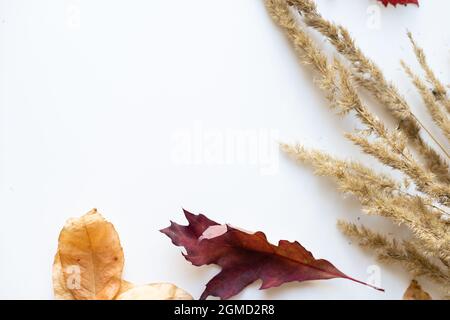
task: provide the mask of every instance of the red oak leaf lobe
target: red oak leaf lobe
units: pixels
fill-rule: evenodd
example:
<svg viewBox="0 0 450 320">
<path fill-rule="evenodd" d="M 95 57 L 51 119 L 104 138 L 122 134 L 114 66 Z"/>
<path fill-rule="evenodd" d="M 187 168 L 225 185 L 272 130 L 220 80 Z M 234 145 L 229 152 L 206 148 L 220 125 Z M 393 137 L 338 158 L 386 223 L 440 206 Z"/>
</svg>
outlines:
<svg viewBox="0 0 450 320">
<path fill-rule="evenodd" d="M 328 261 L 322 259 L 316 260 L 313 255 L 297 242 L 292 242 L 281 240 L 277 246 L 269 243 L 264 233 L 258 232 L 250 234 L 227 225 L 227 232 L 212 238 L 204 237 L 203 233 L 213 226 L 220 225 L 203 215 L 196 215 L 184 210 L 184 214 L 190 225 L 184 226 L 171 222 L 171 226 L 160 231 L 169 237 L 176 246 L 184 247 L 186 251 L 184 257 L 194 265 L 199 266 L 214 264 L 218 265 L 223 269 L 209 281 L 200 299 L 206 299 L 209 295 L 227 299 L 236 295 L 249 285 L 259 279 L 263 281 L 260 289 L 266 289 L 279 286 L 285 283 L 296 281 L 319 280 L 342 278 L 370 286 L 378 290 L 382 290 L 349 277 L 340 271 Z"/>
<path fill-rule="evenodd" d="M 382 2 L 384 6 L 388 6 L 388 4 L 392 4 L 393 6 L 397 6 L 398 4 L 405 5 L 405 6 L 409 4 L 417 4 L 415 5 L 419 6 L 419 4 L 418 0 L 378 0 Z"/>
</svg>

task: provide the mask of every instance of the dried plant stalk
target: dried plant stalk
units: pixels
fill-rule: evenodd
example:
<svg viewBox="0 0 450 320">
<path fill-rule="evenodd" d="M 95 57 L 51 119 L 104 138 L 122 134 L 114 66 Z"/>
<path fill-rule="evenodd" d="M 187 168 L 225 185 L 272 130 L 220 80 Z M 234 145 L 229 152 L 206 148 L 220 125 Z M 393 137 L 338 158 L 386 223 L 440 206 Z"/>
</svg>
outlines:
<svg viewBox="0 0 450 320">
<path fill-rule="evenodd" d="M 400 263 L 414 276 L 421 277 L 425 277 L 443 285 L 444 292 L 448 295 L 450 294 L 450 277 L 448 273 L 435 263 L 431 262 L 428 256 L 423 255 L 418 247 L 409 241 L 404 241 L 400 244 L 368 229 L 363 226 L 360 226 L 339 220 L 338 225 L 342 232 L 346 235 L 360 240 L 360 245 L 375 251 L 381 261 Z"/>
<path fill-rule="evenodd" d="M 412 70 L 406 63 L 402 61 L 401 64 L 405 71 L 411 79 L 417 90 L 421 96 L 433 120 L 442 131 L 448 140 L 450 141 L 450 119 L 445 113 L 445 111 L 440 104 L 443 100 L 438 100 L 438 95 L 433 93 L 427 86 Z"/>
<path fill-rule="evenodd" d="M 292 44 L 302 63 L 313 67 L 319 76 L 316 81 L 325 94 L 331 105 L 341 115 L 353 114 L 365 129 L 345 134 L 348 139 L 361 148 L 363 152 L 374 157 L 384 165 L 404 174 L 404 181 L 400 182 L 386 174 L 379 173 L 357 162 L 340 160 L 320 151 L 307 149 L 300 145 L 282 145 L 283 150 L 298 161 L 311 164 L 315 169 L 316 174 L 334 178 L 341 192 L 352 194 L 357 197 L 366 213 L 391 219 L 394 223 L 407 226 L 411 231 L 411 240 L 390 240 L 366 228 L 340 222 L 340 228 L 348 235 L 359 239 L 362 245 L 375 250 L 382 260 L 400 262 L 415 276 L 425 276 L 439 284 L 446 295 L 450 295 L 450 237 L 448 220 L 450 211 L 450 174 L 448 165 L 449 153 L 412 112 L 408 103 L 395 86 L 387 81 L 379 67 L 364 55 L 356 45 L 345 28 L 325 20 L 317 11 L 315 3 L 310 0 L 266 0 L 266 5 L 271 16 L 282 29 Z M 423 51 L 408 34 L 418 61 L 432 89 L 413 72 L 411 68 L 402 62 L 406 72 L 412 80 L 433 120 L 446 137 L 450 138 L 449 103 L 446 90 L 428 65 Z M 362 89 L 371 93 L 381 106 L 385 107 L 397 122 L 397 128 L 390 128 L 374 114 L 369 109 L 361 94 Z M 338 55 L 331 62 L 310 35 L 310 30 L 316 30 L 333 45 Z M 428 135 L 437 149 L 426 143 L 423 134 Z"/>
<path fill-rule="evenodd" d="M 310 27 L 320 32 L 336 49 L 336 51 L 350 63 L 351 70 L 360 85 L 369 91 L 398 121 L 400 129 L 407 135 L 426 161 L 429 169 L 446 182 L 450 184 L 450 176 L 447 162 L 450 157 L 449 153 L 420 121 L 412 112 L 407 102 L 399 93 L 396 87 L 385 79 L 382 71 L 376 64 L 366 57 L 362 51 L 355 44 L 349 33 L 343 26 L 337 25 L 324 19 L 318 12 L 314 1 L 310 0 L 286 0 L 285 2 L 297 10 L 301 15 L 305 24 Z M 445 160 L 433 149 L 426 143 L 420 134 L 422 130 L 428 135 L 445 155 Z"/>
<path fill-rule="evenodd" d="M 446 87 L 442 83 L 435 75 L 431 68 L 430 68 L 426 59 L 426 56 L 422 48 L 417 45 L 411 33 L 412 32 L 408 32 L 408 36 L 413 46 L 414 52 L 418 61 L 426 75 L 428 81 L 433 87 L 433 93 L 437 100 L 442 103 L 448 113 L 450 113 L 450 100 L 448 97 Z"/>
</svg>

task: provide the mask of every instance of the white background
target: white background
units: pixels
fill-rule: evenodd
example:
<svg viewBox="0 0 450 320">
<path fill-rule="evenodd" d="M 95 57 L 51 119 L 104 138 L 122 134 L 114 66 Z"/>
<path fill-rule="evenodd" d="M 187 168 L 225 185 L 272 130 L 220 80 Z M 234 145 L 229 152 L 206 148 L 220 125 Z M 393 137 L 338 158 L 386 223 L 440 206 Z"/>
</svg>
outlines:
<svg viewBox="0 0 450 320">
<path fill-rule="evenodd" d="M 52 299 L 51 268 L 60 229 L 68 217 L 79 216 L 95 207 L 116 225 L 125 251 L 125 278 L 136 283 L 173 282 L 199 298 L 205 284 L 219 269 L 213 266 L 197 268 L 190 265 L 159 229 L 168 226 L 170 219 L 184 224 L 181 207 L 206 214 L 211 218 L 250 230 L 263 230 L 274 243 L 280 239 L 298 240 L 317 257 L 327 259 L 351 276 L 366 281 L 372 266 L 377 264 L 375 258 L 341 235 L 336 226 L 337 219 L 359 220 L 387 233 L 399 230 L 378 218 L 364 218 L 356 199 L 342 197 L 328 179 L 315 177 L 309 167 L 298 166 L 276 150 L 269 151 L 275 170 L 269 174 L 262 169 L 264 158 L 258 157 L 259 163 L 233 161 L 233 149 L 218 144 L 216 138 L 243 132 L 278 133 L 271 146 L 277 141 L 300 142 L 340 156 L 363 160 L 368 164 L 376 164 L 343 138 L 342 133 L 355 127 L 355 120 L 342 119 L 330 112 L 322 95 L 312 81 L 314 74 L 298 63 L 289 43 L 267 15 L 262 0 L 154 0 L 150 1 L 74 0 L 0 0 L 1 60 L 0 219 L 0 298 Z M 388 78 L 396 80 L 420 117 L 426 113 L 399 66 L 400 57 L 416 66 L 405 33 L 409 28 L 427 52 L 434 68 L 446 83 L 449 79 L 449 39 L 448 16 L 450 1 L 423 0 L 421 7 L 380 8 L 380 28 L 372 26 L 374 0 L 319 0 L 319 9 L 327 17 L 346 25 L 364 50 L 385 70 Z M 346 280 L 335 280 L 288 284 L 276 289 L 259 291 L 257 282 L 235 298 L 268 299 L 400 299 L 411 278 L 400 267 L 380 265 L 382 293 Z M 191 163 L 176 156 L 180 149 L 180 132 L 193 138 L 190 151 L 201 156 Z M 218 145 L 224 154 L 212 159 L 207 154 Z M 258 138 L 258 145 L 268 145 L 267 138 Z M 225 156 L 232 157 L 228 164 L 219 164 Z"/>
</svg>

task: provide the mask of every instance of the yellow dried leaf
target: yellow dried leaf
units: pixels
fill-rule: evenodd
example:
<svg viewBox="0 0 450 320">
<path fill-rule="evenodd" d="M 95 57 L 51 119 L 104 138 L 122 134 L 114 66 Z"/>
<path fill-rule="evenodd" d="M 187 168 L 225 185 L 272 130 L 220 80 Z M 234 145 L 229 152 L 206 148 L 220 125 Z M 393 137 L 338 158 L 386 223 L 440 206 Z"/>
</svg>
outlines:
<svg viewBox="0 0 450 320">
<path fill-rule="evenodd" d="M 59 253 L 56 253 L 54 260 L 52 276 L 53 283 L 54 295 L 57 300 L 73 300 L 74 298 L 71 293 L 67 288 L 64 277 L 62 271 L 61 261 L 60 260 Z"/>
<path fill-rule="evenodd" d="M 58 253 L 54 265 L 54 278 L 55 296 L 63 298 L 69 297 L 64 292 L 65 288 L 75 300 L 98 299 L 106 300 L 114 298 L 120 290 L 122 281 L 121 279 L 124 261 L 123 252 L 118 235 L 113 225 L 106 220 L 94 209 L 79 218 L 69 219 L 59 235 Z M 58 272 L 63 276 L 57 277 Z M 60 265 L 57 264 L 59 256 Z M 57 278 L 63 279 L 57 282 Z"/>
<path fill-rule="evenodd" d="M 193 300 L 192 296 L 184 290 L 179 288 L 172 284 L 166 283 L 158 283 L 134 287 L 127 291 L 119 295 L 116 299 L 119 300 Z"/>
<path fill-rule="evenodd" d="M 416 280 L 412 280 L 410 285 L 405 292 L 403 298 L 403 300 L 432 300 L 431 296 L 426 292 L 424 291 Z"/>
</svg>

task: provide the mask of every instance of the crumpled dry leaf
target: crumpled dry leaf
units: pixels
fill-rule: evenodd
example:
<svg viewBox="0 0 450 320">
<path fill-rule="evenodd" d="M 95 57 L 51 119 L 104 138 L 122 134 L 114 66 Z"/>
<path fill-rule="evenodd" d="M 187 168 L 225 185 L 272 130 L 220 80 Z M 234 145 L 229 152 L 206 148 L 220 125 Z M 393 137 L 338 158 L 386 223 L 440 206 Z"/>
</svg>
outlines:
<svg viewBox="0 0 450 320">
<path fill-rule="evenodd" d="M 424 291 L 416 280 L 412 280 L 410 285 L 405 292 L 403 298 L 403 300 L 432 300 L 431 296 L 426 292 Z"/>
<path fill-rule="evenodd" d="M 158 283 L 156 284 L 151 284 L 140 286 L 136 286 L 124 292 L 116 297 L 116 300 L 191 300 L 193 299 L 191 295 L 185 291 L 172 284 L 166 283 Z"/>
<path fill-rule="evenodd" d="M 69 299 L 84 300 L 88 299 L 97 300 L 104 300 L 113 299 L 120 290 L 122 283 L 121 279 L 124 261 L 123 252 L 118 235 L 113 225 L 106 220 L 94 209 L 79 218 L 69 219 L 59 235 L 58 251 L 56 255 L 53 270 L 54 296 L 59 299 Z"/>
</svg>

